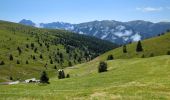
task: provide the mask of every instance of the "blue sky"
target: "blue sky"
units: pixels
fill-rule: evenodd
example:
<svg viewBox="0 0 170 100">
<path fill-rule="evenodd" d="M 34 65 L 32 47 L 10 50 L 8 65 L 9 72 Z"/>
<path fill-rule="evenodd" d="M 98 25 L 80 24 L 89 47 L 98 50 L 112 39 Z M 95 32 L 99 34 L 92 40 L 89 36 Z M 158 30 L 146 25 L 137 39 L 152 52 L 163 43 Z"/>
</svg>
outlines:
<svg viewBox="0 0 170 100">
<path fill-rule="evenodd" d="M 73 23 L 77 23 L 90 21 L 97 20 L 113 20 L 122 21 L 139 20 L 143 20 L 155 22 L 164 21 L 170 21 L 170 0 L 0 0 L 0 20 L 4 20 L 16 22 L 20 21 L 22 19 L 29 19 L 37 23 L 42 22 L 51 22 L 60 21 Z"/>
</svg>

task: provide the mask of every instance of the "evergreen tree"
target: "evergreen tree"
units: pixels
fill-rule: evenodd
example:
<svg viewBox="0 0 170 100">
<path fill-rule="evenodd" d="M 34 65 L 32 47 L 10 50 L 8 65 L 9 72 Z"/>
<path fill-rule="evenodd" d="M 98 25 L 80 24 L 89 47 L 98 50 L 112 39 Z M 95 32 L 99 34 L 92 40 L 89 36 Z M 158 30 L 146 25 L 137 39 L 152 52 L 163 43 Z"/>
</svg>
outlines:
<svg viewBox="0 0 170 100">
<path fill-rule="evenodd" d="M 142 52 L 143 50 L 142 46 L 141 41 L 138 41 L 136 49 L 136 52 Z"/>
<path fill-rule="evenodd" d="M 13 59 L 13 57 L 11 53 L 9 57 L 10 61 L 14 60 Z"/>
<path fill-rule="evenodd" d="M 19 60 L 17 60 L 17 64 L 20 64 Z"/>
<path fill-rule="evenodd" d="M 170 51 L 167 51 L 167 55 L 170 55 Z"/>
<path fill-rule="evenodd" d="M 33 60 L 36 60 L 36 58 L 34 54 L 33 56 Z"/>
<path fill-rule="evenodd" d="M 54 69 L 57 69 L 57 66 L 55 64 Z"/>
<path fill-rule="evenodd" d="M 107 60 L 113 60 L 114 58 L 112 54 L 110 55 L 108 55 Z"/>
<path fill-rule="evenodd" d="M 68 63 L 68 66 L 72 66 L 72 62 L 70 60 Z"/>
<path fill-rule="evenodd" d="M 40 55 L 40 59 L 43 59 L 43 57 L 41 53 Z"/>
<path fill-rule="evenodd" d="M 123 53 L 127 53 L 126 45 L 124 45 L 123 48 Z"/>
<path fill-rule="evenodd" d="M 29 48 L 29 46 L 30 45 L 26 44 L 26 48 Z"/>
<path fill-rule="evenodd" d="M 59 55 L 61 59 L 63 58 L 63 54 L 61 52 Z"/>
<path fill-rule="evenodd" d="M 49 79 L 47 73 L 44 71 L 43 71 L 40 78 L 40 82 L 43 83 L 48 83 L 49 85 Z"/>
<path fill-rule="evenodd" d="M 34 46 L 34 43 L 31 43 L 31 47 L 33 50 Z"/>
<path fill-rule="evenodd" d="M 13 77 L 11 76 L 8 78 L 11 80 L 13 80 Z"/>
<path fill-rule="evenodd" d="M 37 53 L 37 48 L 36 49 L 35 47 L 34 52 Z"/>
<path fill-rule="evenodd" d="M 98 67 L 98 71 L 99 73 L 104 72 L 108 71 L 107 70 L 107 63 L 105 62 L 100 62 Z"/>
<path fill-rule="evenodd" d="M 19 56 L 22 52 L 22 51 L 20 47 L 17 47 L 17 49 L 19 53 Z"/>
<path fill-rule="evenodd" d="M 61 79 L 65 78 L 65 75 L 64 70 L 59 70 L 58 74 L 58 78 Z"/>
<path fill-rule="evenodd" d="M 51 58 L 50 63 L 51 64 L 53 64 L 53 60 Z"/>
<path fill-rule="evenodd" d="M 0 61 L 0 65 L 4 65 L 5 64 L 4 61 Z"/>
<path fill-rule="evenodd" d="M 29 64 L 28 60 L 26 60 L 26 64 Z"/>
</svg>

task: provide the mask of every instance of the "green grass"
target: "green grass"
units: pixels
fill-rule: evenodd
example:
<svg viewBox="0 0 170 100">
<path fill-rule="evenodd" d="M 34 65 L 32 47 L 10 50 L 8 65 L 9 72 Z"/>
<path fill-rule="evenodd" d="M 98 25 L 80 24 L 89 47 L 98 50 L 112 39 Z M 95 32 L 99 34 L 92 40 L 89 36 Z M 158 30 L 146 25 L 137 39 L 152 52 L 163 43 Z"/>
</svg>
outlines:
<svg viewBox="0 0 170 100">
<path fill-rule="evenodd" d="M 0 85 L 0 95 L 1 99 L 16 100 L 14 99 L 28 100 L 32 100 L 36 99 L 39 100 L 56 99 L 63 100 L 78 99 L 85 100 L 89 99 L 96 100 L 107 100 L 111 99 L 122 100 L 160 100 L 166 100 L 170 99 L 170 66 L 169 68 L 170 62 L 170 56 L 156 56 L 158 57 L 144 58 L 137 58 L 121 60 L 122 59 L 116 60 L 107 61 L 108 65 L 108 72 L 100 73 L 102 74 L 97 73 L 98 62 L 94 61 L 88 63 L 92 63 L 87 65 L 87 63 L 75 66 L 72 69 L 68 68 L 64 71 L 71 74 L 71 78 L 67 79 L 58 80 L 56 76 L 50 79 L 50 85 L 30 84 L 6 85 Z"/>
</svg>

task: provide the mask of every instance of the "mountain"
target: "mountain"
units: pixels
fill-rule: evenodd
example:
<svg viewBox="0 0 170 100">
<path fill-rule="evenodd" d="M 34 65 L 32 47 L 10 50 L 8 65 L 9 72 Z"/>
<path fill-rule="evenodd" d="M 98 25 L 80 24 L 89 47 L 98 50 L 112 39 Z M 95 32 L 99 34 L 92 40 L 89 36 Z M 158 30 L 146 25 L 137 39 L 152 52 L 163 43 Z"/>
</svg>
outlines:
<svg viewBox="0 0 170 100">
<path fill-rule="evenodd" d="M 138 20 L 134 21 L 126 22 L 125 24 L 129 26 L 130 27 L 131 27 L 136 31 L 140 33 L 140 35 L 144 38 L 142 39 L 149 38 L 154 36 L 158 36 L 157 35 L 162 33 L 166 31 L 168 29 L 170 29 L 170 22 L 164 22 L 154 23 L 146 21 Z"/>
<path fill-rule="evenodd" d="M 57 22 L 52 22 L 54 23 L 50 23 L 44 24 L 45 23 L 40 23 L 40 27 L 44 28 L 53 29 L 60 29 L 69 30 L 73 30 L 74 29 L 74 25 L 70 24 L 71 23 Z"/>
<path fill-rule="evenodd" d="M 139 20 L 126 22 L 122 22 L 111 20 L 104 20 L 102 21 L 95 21 L 83 23 L 77 24 L 73 24 L 61 22 L 45 23 L 41 23 L 39 27 L 43 28 L 52 29 L 62 29 L 90 36 L 96 37 L 100 39 L 107 40 L 117 44 L 127 44 L 127 43 L 153 37 L 164 32 L 168 29 L 170 29 L 170 22 L 164 22 L 154 23 L 147 21 Z M 27 23 L 26 24 L 27 26 Z"/>
<path fill-rule="evenodd" d="M 24 20 L 22 20 L 18 23 L 25 25 L 31 26 L 35 26 L 36 24 L 30 20 L 22 19 Z"/>
<path fill-rule="evenodd" d="M 0 81 L 10 81 L 10 79 L 15 80 L 21 80 L 34 77 L 39 78 L 40 73 L 44 70 L 48 73 L 49 73 L 49 77 L 57 75 L 56 74 L 56 69 L 64 68 L 67 67 L 86 62 L 105 52 L 114 48 L 118 46 L 110 42 L 95 38 L 96 37 L 91 37 L 70 32 L 62 30 L 46 29 L 42 29 L 23 25 L 15 23 L 3 21 L 0 21 L 0 77 Z"/>
</svg>

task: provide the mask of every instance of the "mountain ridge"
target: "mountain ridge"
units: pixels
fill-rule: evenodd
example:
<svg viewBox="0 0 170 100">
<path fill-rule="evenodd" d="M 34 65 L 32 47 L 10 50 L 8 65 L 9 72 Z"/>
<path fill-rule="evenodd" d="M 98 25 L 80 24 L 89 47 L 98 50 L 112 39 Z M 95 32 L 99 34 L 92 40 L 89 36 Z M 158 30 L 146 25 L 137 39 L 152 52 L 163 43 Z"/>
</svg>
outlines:
<svg viewBox="0 0 170 100">
<path fill-rule="evenodd" d="M 71 31 L 77 33 L 96 37 L 100 39 L 107 40 L 117 44 L 128 44 L 126 43 L 137 41 L 156 36 L 164 32 L 168 29 L 170 29 L 170 22 L 162 22 L 154 23 L 149 21 L 137 20 L 125 22 L 118 21 L 112 20 L 105 20 L 99 21 L 95 20 L 95 21 L 81 23 L 79 24 L 75 24 L 60 22 L 44 23 L 40 23 L 40 28 L 55 29 L 61 29 Z"/>
</svg>

